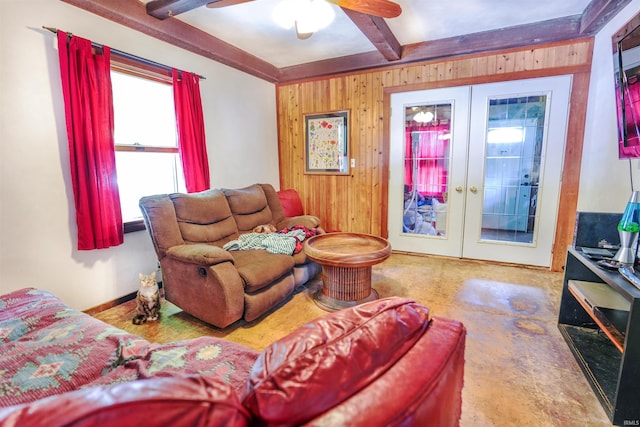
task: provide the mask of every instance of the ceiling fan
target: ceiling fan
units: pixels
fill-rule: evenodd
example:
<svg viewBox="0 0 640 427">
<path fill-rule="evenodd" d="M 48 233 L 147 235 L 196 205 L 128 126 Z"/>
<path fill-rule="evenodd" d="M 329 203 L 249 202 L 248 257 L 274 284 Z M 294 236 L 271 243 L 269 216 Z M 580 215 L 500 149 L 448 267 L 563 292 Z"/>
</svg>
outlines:
<svg viewBox="0 0 640 427">
<path fill-rule="evenodd" d="M 274 11 L 274 19 L 285 29 L 295 27 L 297 37 L 303 40 L 309 38 L 316 31 L 326 26 L 333 20 L 334 14 L 328 3 L 334 4 L 342 8 L 380 18 L 391 18 L 399 16 L 402 11 L 400 5 L 388 0 L 308 0 L 304 2 L 300 0 L 283 0 Z M 208 8 L 219 8 L 247 2 L 254 0 L 213 0 L 206 4 Z"/>
<path fill-rule="evenodd" d="M 328 2 L 343 8 L 366 14 L 383 18 L 394 18 L 400 15 L 402 11 L 400 5 L 389 0 L 325 0 Z M 224 7 L 247 2 L 255 0 L 214 0 L 207 3 L 207 7 L 212 8 L 217 8 Z"/>
</svg>

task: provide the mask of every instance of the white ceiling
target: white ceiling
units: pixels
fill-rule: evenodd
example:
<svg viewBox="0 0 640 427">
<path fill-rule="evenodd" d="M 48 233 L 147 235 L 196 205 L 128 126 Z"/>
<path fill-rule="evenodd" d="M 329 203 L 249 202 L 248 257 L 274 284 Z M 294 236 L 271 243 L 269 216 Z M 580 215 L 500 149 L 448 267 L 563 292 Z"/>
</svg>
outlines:
<svg viewBox="0 0 640 427">
<path fill-rule="evenodd" d="M 297 40 L 294 29 L 284 30 L 271 19 L 272 10 L 280 0 L 256 0 L 250 2 L 219 8 L 208 8 L 204 6 L 179 15 L 175 18 L 206 32 L 279 68 L 377 50 L 338 6 L 332 5 L 337 16 L 332 24 L 306 40 Z M 385 21 L 401 45 L 416 43 L 559 18 L 582 13 L 591 0 L 450 0 L 446 1 L 424 0 L 393 0 L 402 7 L 403 13 L 398 17 Z M 151 0 L 140 0 L 145 3 Z"/>
</svg>

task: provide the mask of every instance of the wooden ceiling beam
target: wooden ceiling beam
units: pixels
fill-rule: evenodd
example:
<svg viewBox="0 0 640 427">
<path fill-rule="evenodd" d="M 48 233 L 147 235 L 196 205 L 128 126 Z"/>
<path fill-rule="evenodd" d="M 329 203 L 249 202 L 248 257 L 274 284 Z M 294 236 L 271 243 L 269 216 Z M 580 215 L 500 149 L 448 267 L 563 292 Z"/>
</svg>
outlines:
<svg viewBox="0 0 640 427">
<path fill-rule="evenodd" d="M 476 53 L 500 50 L 580 38 L 579 29 L 581 14 L 570 17 L 562 18 L 541 22 L 453 37 L 403 46 L 402 58 L 394 62 L 394 65 Z M 351 56 L 280 68 L 278 79 L 280 83 L 285 82 L 320 77 L 324 75 L 341 73 L 382 67 L 390 65 L 388 61 L 384 60 L 375 51 Z"/>
<path fill-rule="evenodd" d="M 402 46 L 397 41 L 383 19 L 378 20 L 367 15 L 352 18 L 353 12 L 350 17 L 378 50 L 349 56 L 278 68 L 217 38 L 176 19 L 159 20 L 147 14 L 145 5 L 137 0 L 61 0 L 63 1 L 179 47 L 273 83 L 279 83 L 389 66 L 389 60 L 396 64 L 430 60 L 446 57 L 506 49 L 581 38 L 597 33 L 608 20 L 628 4 L 632 0 L 592 0 L 582 14 L 524 25 Z M 213 0 L 153 0 L 165 4 L 179 5 L 183 8 L 205 4 Z"/>
<path fill-rule="evenodd" d="M 137 0 L 61 0 L 64 2 L 70 4 L 168 43 L 270 82 L 277 83 L 278 68 L 267 62 L 248 53 L 205 32 L 176 19 L 159 20 L 147 14 L 144 4 Z"/>
<path fill-rule="evenodd" d="M 155 18 L 163 20 L 205 5 L 211 2 L 213 0 L 154 0 L 146 4 L 146 12 Z"/>
<path fill-rule="evenodd" d="M 631 0 L 592 0 L 583 11 L 581 20 L 580 33 L 584 35 L 591 35 L 595 34 L 614 16 L 628 4 L 629 4 Z"/>
<path fill-rule="evenodd" d="M 162 20 L 167 19 L 200 7 L 206 5 L 211 8 L 224 7 L 247 2 L 253 0 L 153 0 L 146 4 L 146 9 L 148 14 Z"/>
<path fill-rule="evenodd" d="M 578 33 L 581 14 L 550 20 L 464 35 L 409 45 L 405 46 L 403 61 L 409 62 L 435 59 L 448 56 L 472 54 L 481 52 L 508 49 L 579 38 L 584 37 Z"/>
<path fill-rule="evenodd" d="M 354 23 L 360 30 L 372 43 L 383 56 L 386 60 L 391 61 L 399 60 L 402 56 L 402 47 L 383 18 L 354 11 L 346 8 L 341 8 L 344 12 Z"/>
</svg>

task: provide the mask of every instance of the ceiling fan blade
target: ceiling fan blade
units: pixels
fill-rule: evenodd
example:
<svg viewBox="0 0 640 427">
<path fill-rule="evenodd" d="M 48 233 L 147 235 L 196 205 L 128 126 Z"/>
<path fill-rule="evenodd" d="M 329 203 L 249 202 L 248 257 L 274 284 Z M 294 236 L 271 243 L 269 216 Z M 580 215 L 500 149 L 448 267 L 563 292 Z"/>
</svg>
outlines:
<svg viewBox="0 0 640 427">
<path fill-rule="evenodd" d="M 254 0 L 214 0 L 212 1 L 206 5 L 209 8 L 219 8 L 247 2 Z"/>
<path fill-rule="evenodd" d="M 370 15 L 377 16 L 383 18 L 393 18 L 399 16 L 402 11 L 401 7 L 398 4 L 388 0 L 326 0 L 329 2 L 337 5 L 343 8 L 352 10 Z"/>
</svg>

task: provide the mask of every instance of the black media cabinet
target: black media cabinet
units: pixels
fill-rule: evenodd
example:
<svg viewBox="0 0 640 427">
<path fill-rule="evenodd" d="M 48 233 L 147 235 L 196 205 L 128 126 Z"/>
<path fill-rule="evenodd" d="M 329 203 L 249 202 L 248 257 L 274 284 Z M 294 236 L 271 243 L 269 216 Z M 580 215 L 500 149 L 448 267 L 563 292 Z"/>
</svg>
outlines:
<svg viewBox="0 0 640 427">
<path fill-rule="evenodd" d="M 616 271 L 603 270 L 577 247 L 570 247 L 567 254 L 558 323 L 558 327 L 611 421 L 616 425 L 640 425 L 640 290 L 626 280 Z"/>
</svg>

